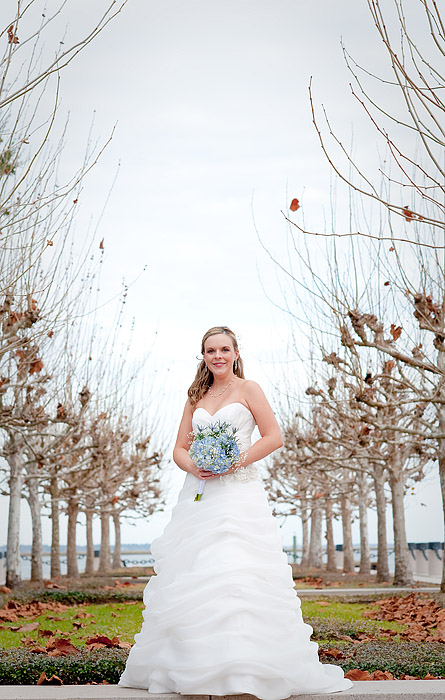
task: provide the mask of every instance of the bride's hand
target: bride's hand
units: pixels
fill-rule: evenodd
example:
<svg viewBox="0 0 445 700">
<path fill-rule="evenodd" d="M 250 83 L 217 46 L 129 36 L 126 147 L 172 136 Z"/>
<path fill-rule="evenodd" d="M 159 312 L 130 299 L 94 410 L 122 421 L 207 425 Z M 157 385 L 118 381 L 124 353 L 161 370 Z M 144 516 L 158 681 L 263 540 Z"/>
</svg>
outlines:
<svg viewBox="0 0 445 700">
<path fill-rule="evenodd" d="M 198 478 L 205 480 L 210 478 L 214 478 L 218 476 L 220 476 L 219 475 L 212 472 L 201 469 L 197 469 L 198 473 L 198 475 L 197 473 Z"/>
</svg>

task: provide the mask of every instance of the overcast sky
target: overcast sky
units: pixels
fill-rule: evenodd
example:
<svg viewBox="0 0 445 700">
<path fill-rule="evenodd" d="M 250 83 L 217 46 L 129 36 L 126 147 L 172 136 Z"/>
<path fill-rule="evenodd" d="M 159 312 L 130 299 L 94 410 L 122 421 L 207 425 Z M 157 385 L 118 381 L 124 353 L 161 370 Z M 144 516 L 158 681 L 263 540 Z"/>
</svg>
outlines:
<svg viewBox="0 0 445 700">
<path fill-rule="evenodd" d="M 271 399 L 284 372 L 300 373 L 286 364 L 290 319 L 275 306 L 281 304 L 284 281 L 258 242 L 255 224 L 265 246 L 276 253 L 286 249 L 286 227 L 281 213 L 295 196 L 303 202 L 301 216 L 321 227 L 329 209 L 330 169 L 321 151 L 311 119 L 307 88 L 311 75 L 317 104 L 324 103 L 333 122 L 353 144 L 363 163 L 375 163 L 376 153 L 375 137 L 350 93 L 350 78 L 341 50 L 340 38 L 358 61 L 377 72 L 385 71 L 385 58 L 365 0 L 146 0 L 131 0 L 120 15 L 62 74 L 60 115 L 71 114 L 62 172 L 70 173 L 82 159 L 90 124 L 94 115 L 94 138 L 104 142 L 117 121 L 115 137 L 87 179 L 79 201 L 78 227 L 83 228 L 91 216 L 97 220 L 120 162 L 118 177 L 97 234 L 97 244 L 104 237 L 103 295 L 114 295 L 122 279 L 132 281 L 148 266 L 128 295 L 127 316 L 135 318 L 134 353 L 141 353 L 156 340 L 147 372 L 165 373 L 166 429 L 173 442 L 187 387 L 193 378 L 201 337 L 208 327 L 224 323 L 238 333 L 248 376 L 262 383 Z M 417 487 L 417 495 L 408 497 L 408 539 L 418 541 L 443 540 L 437 477 Z M 45 43 L 52 50 L 66 30 L 65 44 L 89 28 L 105 2 L 71 0 L 60 23 L 56 23 Z M 146 542 L 161 532 L 168 513 L 133 528 L 124 524 L 123 541 Z M 24 516 L 22 542 L 31 542 L 29 519 Z M 285 540 L 299 527 L 292 520 L 285 527 Z M 375 519 L 371 518 L 370 539 L 376 542 Z M 345 197 L 337 203 L 340 213 L 348 208 Z M 83 542 L 84 528 L 79 526 L 79 542 Z M 43 540 L 50 541 L 47 526 Z M 297 343 L 301 332 L 294 328 Z M 16 3 L 6 0 L 2 8 Z M 419 3 L 407 0 L 407 7 Z"/>
</svg>

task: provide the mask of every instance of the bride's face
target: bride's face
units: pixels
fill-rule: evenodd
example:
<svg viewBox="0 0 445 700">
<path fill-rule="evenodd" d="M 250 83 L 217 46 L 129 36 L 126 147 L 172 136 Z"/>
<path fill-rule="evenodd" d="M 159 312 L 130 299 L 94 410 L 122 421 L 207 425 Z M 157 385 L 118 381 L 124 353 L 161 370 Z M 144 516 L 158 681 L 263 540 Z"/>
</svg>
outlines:
<svg viewBox="0 0 445 700">
<path fill-rule="evenodd" d="M 209 369 L 215 377 L 223 378 L 227 375 L 231 374 L 233 370 L 233 364 L 239 355 L 235 350 L 231 339 L 228 335 L 221 333 L 209 337 L 205 342 L 203 357 Z"/>
</svg>

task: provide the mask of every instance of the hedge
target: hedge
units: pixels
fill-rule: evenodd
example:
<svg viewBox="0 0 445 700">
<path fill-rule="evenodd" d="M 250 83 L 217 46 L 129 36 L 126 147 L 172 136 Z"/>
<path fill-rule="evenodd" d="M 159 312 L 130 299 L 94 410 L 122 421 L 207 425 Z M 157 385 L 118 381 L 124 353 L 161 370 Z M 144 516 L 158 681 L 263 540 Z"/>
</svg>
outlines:
<svg viewBox="0 0 445 700">
<path fill-rule="evenodd" d="M 440 677 L 445 677 L 445 644 L 438 642 L 427 642 L 423 643 L 404 641 L 391 642 L 375 641 L 371 641 L 358 644 L 340 642 L 336 647 L 344 654 L 345 658 L 337 659 L 323 656 L 323 649 L 332 648 L 333 645 L 324 645 L 320 648 L 322 661 L 341 666 L 345 672 L 356 668 L 371 672 L 375 670 L 389 671 L 397 678 L 404 674 L 423 677 L 429 674 Z"/>
<path fill-rule="evenodd" d="M 82 649 L 78 654 L 56 657 L 51 657 L 45 654 L 37 654 L 23 648 L 0 651 L 0 685 L 35 685 L 43 671 L 48 678 L 54 674 L 60 678 L 64 684 L 85 684 L 93 682 L 100 683 L 104 680 L 111 684 L 116 684 L 124 668 L 128 653 L 128 649 L 103 649 L 90 651 Z"/>
</svg>

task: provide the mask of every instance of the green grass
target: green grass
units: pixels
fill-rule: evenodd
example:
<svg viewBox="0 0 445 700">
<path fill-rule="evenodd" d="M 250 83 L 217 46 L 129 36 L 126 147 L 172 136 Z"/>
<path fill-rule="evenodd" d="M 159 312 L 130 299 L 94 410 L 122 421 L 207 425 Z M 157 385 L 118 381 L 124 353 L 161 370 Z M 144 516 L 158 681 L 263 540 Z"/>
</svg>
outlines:
<svg viewBox="0 0 445 700">
<path fill-rule="evenodd" d="M 133 643 L 133 636 L 141 628 L 143 606 L 141 602 L 131 603 L 102 604 L 74 606 L 65 611 L 49 611 L 34 618 L 21 618 L 18 622 L 8 623 L 2 622 L 0 629 L 0 648 L 11 648 L 21 646 L 21 640 L 25 637 L 29 637 L 44 646 L 47 638 L 38 636 L 38 629 L 31 631 L 11 631 L 5 627 L 14 626 L 22 626 L 32 622 L 40 622 L 39 630 L 52 630 L 56 636 L 65 636 L 70 635 L 71 642 L 77 646 L 84 646 L 87 638 L 99 635 L 105 635 L 109 637 L 118 636 L 121 641 Z M 75 619 L 78 613 L 89 613 L 93 617 Z M 81 623 L 86 626 L 76 630 L 72 623 Z M 62 619 L 52 620 L 47 618 L 54 616 Z"/>
<path fill-rule="evenodd" d="M 122 641 L 132 643 L 134 635 L 141 629 L 143 602 L 125 602 L 75 605 L 64 611 L 48 611 L 35 618 L 22 618 L 17 622 L 0 624 L 0 648 L 7 649 L 22 646 L 22 640 L 27 636 L 44 647 L 47 637 L 39 637 L 38 630 L 51 630 L 55 636 L 68 636 L 73 644 L 79 647 L 85 646 L 86 639 L 97 635 L 116 636 Z M 314 638 L 324 643 L 339 639 L 343 634 L 356 638 L 359 633 L 377 633 L 381 629 L 394 629 L 400 632 L 406 627 L 396 622 L 370 620 L 362 618 L 363 612 L 373 608 L 369 604 L 359 603 L 346 603 L 335 601 L 324 601 L 302 600 L 302 611 L 304 620 L 314 628 Z M 31 631 L 10 631 L 9 626 L 23 626 L 31 622 L 39 622 L 39 628 Z M 82 623 L 83 627 L 76 630 L 73 623 Z M 52 615 L 61 619 L 51 620 Z M 83 616 L 76 619 L 77 614 Z M 86 612 L 89 617 L 83 617 Z"/>
</svg>

